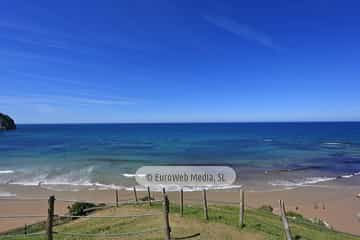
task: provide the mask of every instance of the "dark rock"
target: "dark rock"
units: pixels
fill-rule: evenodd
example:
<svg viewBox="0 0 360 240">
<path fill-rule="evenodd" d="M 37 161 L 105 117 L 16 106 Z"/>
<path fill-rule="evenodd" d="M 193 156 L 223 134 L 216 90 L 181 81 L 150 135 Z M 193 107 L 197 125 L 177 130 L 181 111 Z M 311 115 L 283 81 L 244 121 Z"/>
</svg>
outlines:
<svg viewBox="0 0 360 240">
<path fill-rule="evenodd" d="M 12 130 L 16 129 L 16 125 L 13 119 L 7 115 L 0 113 L 0 130 Z"/>
</svg>

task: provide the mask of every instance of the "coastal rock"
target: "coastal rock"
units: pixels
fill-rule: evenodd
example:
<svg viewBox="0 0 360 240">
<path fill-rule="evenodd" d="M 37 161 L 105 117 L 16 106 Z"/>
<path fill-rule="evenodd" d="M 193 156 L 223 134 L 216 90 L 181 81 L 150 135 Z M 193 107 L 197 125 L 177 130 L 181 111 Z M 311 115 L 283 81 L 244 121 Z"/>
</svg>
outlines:
<svg viewBox="0 0 360 240">
<path fill-rule="evenodd" d="M 7 115 L 0 113 L 0 130 L 12 130 L 16 129 L 16 125 L 13 119 Z"/>
</svg>

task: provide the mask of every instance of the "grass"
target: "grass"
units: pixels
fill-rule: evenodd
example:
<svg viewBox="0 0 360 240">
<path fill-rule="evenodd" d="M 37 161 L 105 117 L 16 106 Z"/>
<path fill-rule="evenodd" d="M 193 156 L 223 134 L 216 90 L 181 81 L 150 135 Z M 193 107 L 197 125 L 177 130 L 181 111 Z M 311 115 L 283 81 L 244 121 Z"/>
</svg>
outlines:
<svg viewBox="0 0 360 240">
<path fill-rule="evenodd" d="M 201 206 L 193 205 L 189 205 L 184 208 L 184 217 L 180 217 L 178 213 L 180 208 L 176 205 L 170 205 L 170 222 L 172 229 L 172 236 L 177 237 L 181 237 L 191 235 L 197 233 L 201 233 L 201 239 L 229 239 L 258 240 L 263 239 L 274 240 L 285 239 L 280 217 L 265 209 L 247 209 L 245 213 L 245 226 L 242 230 L 238 226 L 238 216 L 239 208 L 231 206 L 210 205 L 209 210 L 209 221 L 204 220 Z M 82 219 L 56 226 L 53 231 L 66 233 L 99 234 L 107 234 L 128 233 L 152 229 L 157 231 L 150 232 L 137 236 L 124 236 L 119 239 L 139 239 L 154 240 L 163 239 L 163 218 L 161 210 L 161 204 L 153 204 L 152 208 L 148 205 L 138 206 L 125 206 L 96 212 L 96 216 L 107 215 L 159 214 L 158 216 L 123 219 Z M 341 233 L 331 230 L 319 224 L 315 224 L 295 213 L 289 220 L 290 225 L 294 239 L 315 240 L 360 240 L 360 237 L 356 237 L 349 234 Z M 53 240 L 72 240 L 76 239 L 81 240 L 104 239 L 104 237 L 70 236 L 55 234 Z M 44 239 L 44 236 L 33 236 L 25 239 L 35 240 Z M 17 240 L 24 239 L 24 237 L 0 237 L 3 239 L 13 239 Z M 37 227 L 33 232 L 43 231 Z M 24 232 L 19 230 L 19 234 Z"/>
<path fill-rule="evenodd" d="M 285 239 L 285 237 L 280 217 L 267 210 L 259 209 L 247 209 L 245 212 L 245 227 L 240 231 L 250 232 L 260 234 L 266 239 L 272 240 Z M 289 221 L 292 233 L 294 239 L 309 240 L 346 240 L 360 239 L 360 238 L 349 234 L 337 232 L 329 229 L 324 226 L 319 224 L 315 224 L 296 213 L 296 218 L 290 218 Z M 209 221 L 214 222 L 221 223 L 235 227 L 238 227 L 239 218 L 238 214 L 239 212 L 239 208 L 231 206 L 220 206 L 212 205 L 209 209 Z M 203 219 L 203 210 L 199 207 L 194 206 L 185 208 L 185 214 L 190 217 L 198 219 Z M 179 211 L 177 206 L 173 205 L 171 208 L 172 211 Z"/>
</svg>

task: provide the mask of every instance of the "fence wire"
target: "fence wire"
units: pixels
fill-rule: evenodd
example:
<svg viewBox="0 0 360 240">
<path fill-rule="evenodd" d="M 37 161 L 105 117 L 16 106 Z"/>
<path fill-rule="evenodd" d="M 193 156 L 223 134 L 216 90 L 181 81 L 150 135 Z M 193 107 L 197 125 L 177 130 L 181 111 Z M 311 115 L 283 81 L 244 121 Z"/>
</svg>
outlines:
<svg viewBox="0 0 360 240">
<path fill-rule="evenodd" d="M 0 216 L 0 219 L 4 219 L 19 218 L 45 218 L 48 216 L 42 215 L 14 215 L 10 216 Z"/>
<path fill-rule="evenodd" d="M 98 234 L 78 233 L 54 232 L 54 234 L 62 235 L 66 236 L 70 236 L 89 237 L 121 237 L 134 235 L 138 235 L 147 233 L 160 231 L 164 229 L 161 228 L 151 228 L 153 229 L 149 229 L 141 231 L 132 232 L 118 233 L 114 234 L 110 233 Z"/>
<path fill-rule="evenodd" d="M 116 199 L 116 201 L 106 202 L 93 201 L 74 199 L 63 199 L 59 198 L 54 200 L 67 203 L 83 202 L 81 203 L 92 203 L 102 205 L 91 208 L 85 209 L 85 212 L 89 212 L 94 210 L 103 209 L 109 209 L 109 208 L 127 205 L 136 205 L 156 203 L 161 203 L 166 200 L 138 200 L 140 201 L 130 200 Z M 100 237 L 105 238 L 124 237 L 134 235 L 138 235 L 165 230 L 162 228 L 152 228 L 140 231 L 118 233 L 87 233 L 65 232 L 53 232 L 53 234 L 68 236 L 89 237 Z M 88 219 L 120 219 L 131 218 L 148 217 L 159 216 L 163 214 L 147 214 L 135 215 L 113 216 L 89 215 L 85 216 L 69 215 L 58 215 L 54 214 L 53 217 L 73 219 L 87 218 Z M 0 201 L 49 201 L 49 198 L 31 198 L 8 197 L 4 198 L 0 198 Z M 5 238 L 38 236 L 45 235 L 44 231 L 39 233 L 17 234 L 9 234 L 1 235 L 0 239 Z M 46 218 L 49 216 L 43 215 L 15 215 L 11 216 L 0 216 L 0 220 L 3 219 L 30 218 Z M 180 237 L 173 237 L 172 240 L 191 239 L 200 236 L 200 232 L 192 235 Z M 214 201 L 210 200 L 209 203 L 217 204 L 238 204 L 238 202 L 232 202 Z M 202 202 L 202 199 L 190 199 L 184 199 L 184 201 L 189 201 Z M 230 213 L 230 211 L 219 211 L 225 213 Z M 220 210 L 215 207 L 211 207 L 214 209 Z M 235 192 L 233 191 L 225 191 L 228 192 Z"/>
<path fill-rule="evenodd" d="M 132 218 L 143 217 L 158 216 L 162 214 L 143 214 L 141 215 L 133 215 L 115 216 L 87 216 L 69 215 L 59 215 L 59 217 L 66 218 L 83 218 L 94 219 L 99 218 L 97 219 L 106 218 L 121 218 L 119 219 L 126 218 Z"/>
<path fill-rule="evenodd" d="M 45 233 L 30 233 L 26 234 L 14 234 L 2 235 L 1 234 L 0 239 L 3 238 L 23 237 L 41 236 L 45 236 Z"/>
</svg>

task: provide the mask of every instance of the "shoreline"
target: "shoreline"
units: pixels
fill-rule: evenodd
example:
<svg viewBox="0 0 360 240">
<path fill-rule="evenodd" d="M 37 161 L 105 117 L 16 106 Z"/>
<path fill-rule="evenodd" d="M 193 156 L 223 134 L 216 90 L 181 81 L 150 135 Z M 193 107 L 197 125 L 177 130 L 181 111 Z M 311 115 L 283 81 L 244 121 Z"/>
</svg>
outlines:
<svg viewBox="0 0 360 240">
<path fill-rule="evenodd" d="M 255 168 L 244 167 L 240 168 L 236 168 L 237 174 L 243 177 L 239 182 L 238 178 L 232 186 L 220 186 L 216 185 L 212 186 L 206 186 L 207 189 L 218 190 L 236 188 L 234 189 L 244 186 L 248 186 L 254 191 L 276 191 L 284 189 L 291 189 L 327 183 L 328 184 L 336 184 L 347 178 L 349 183 L 356 185 L 360 183 L 360 171 L 356 170 L 356 171 L 339 174 L 327 171 L 317 171 L 312 167 L 308 167 L 289 169 L 273 169 L 267 170 Z M 11 180 L 11 175 L 16 173 L 16 170 L 2 169 L 0 173 L 3 177 L 3 181 L 0 182 L 0 185 L 25 186 L 36 186 L 51 190 L 61 189 L 63 191 L 76 191 L 84 189 L 93 190 L 115 189 L 126 190 L 137 184 L 135 180 L 136 174 L 125 173 L 120 175 L 126 179 L 123 185 L 118 185 L 113 182 L 108 183 L 93 181 L 89 179 L 77 181 L 73 181 L 64 179 L 62 181 L 54 177 L 57 181 L 33 177 L 37 180 L 20 180 L 22 181 Z M 170 191 L 179 191 L 181 186 L 173 185 L 168 187 Z M 199 187 L 182 187 L 186 191 L 198 191 Z M 91 169 L 94 167 L 91 166 L 84 169 Z M 0 190 L 0 197 L 3 197 L 3 194 Z M 115 182 L 119 182 L 118 179 L 114 179 Z M 7 177 L 10 180 L 4 181 Z M 161 191 L 160 187 L 157 191 Z"/>
<path fill-rule="evenodd" d="M 358 215 L 360 212 L 360 200 L 357 196 L 360 192 L 360 185 L 349 184 L 350 179 L 341 179 L 335 183 L 319 184 L 291 189 L 282 189 L 270 191 L 256 191 L 246 190 L 246 206 L 250 208 L 256 208 L 266 205 L 272 205 L 275 214 L 279 211 L 278 202 L 280 199 L 285 201 L 287 210 L 302 214 L 304 217 L 314 219 L 314 218 L 321 219 L 327 223 L 335 230 L 360 236 L 360 219 Z M 54 194 L 57 199 L 56 203 L 56 213 L 62 214 L 66 212 L 69 203 L 62 200 L 105 202 L 115 203 L 115 198 L 114 189 L 98 190 L 58 191 L 47 189 L 37 186 L 0 185 L 0 192 L 8 192 L 17 196 L 0 197 L 0 211 L 2 215 L 41 214 L 46 214 L 47 208 L 47 197 Z M 239 194 L 238 189 L 214 190 L 208 190 L 208 198 L 209 204 L 227 205 L 228 204 L 238 204 L 239 200 Z M 0 232 L 23 226 L 34 222 L 34 219 L 1 219 Z M 185 204 L 201 204 L 202 196 L 200 191 L 184 191 L 184 198 Z M 135 199 L 132 191 L 124 190 L 119 190 L 119 201 L 126 201 Z M 178 202 L 178 192 L 167 192 L 171 201 Z M 17 198 L 37 198 L 44 199 L 39 201 L 27 200 L 13 200 Z M 158 200 L 161 196 L 161 192 L 152 192 L 153 196 Z M 139 198 L 146 196 L 147 193 L 139 190 L 138 193 Z M 35 219 L 38 221 L 43 219 Z"/>
</svg>

